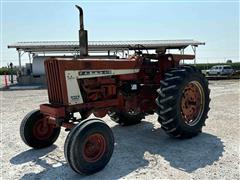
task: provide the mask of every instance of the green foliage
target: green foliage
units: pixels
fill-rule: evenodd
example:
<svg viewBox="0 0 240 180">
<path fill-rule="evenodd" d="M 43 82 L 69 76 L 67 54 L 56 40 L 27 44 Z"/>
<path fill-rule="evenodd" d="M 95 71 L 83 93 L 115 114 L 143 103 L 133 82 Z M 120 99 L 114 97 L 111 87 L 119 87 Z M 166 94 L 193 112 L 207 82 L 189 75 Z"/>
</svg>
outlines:
<svg viewBox="0 0 240 180">
<path fill-rule="evenodd" d="M 6 72 L 7 75 L 11 74 L 11 69 L 10 69 L 6 67 L 2 67 L 1 69 L 0 67 L 0 75 L 4 75 Z M 12 72 L 15 76 L 17 74 L 17 70 L 18 69 L 14 68 L 13 67 Z"/>
</svg>

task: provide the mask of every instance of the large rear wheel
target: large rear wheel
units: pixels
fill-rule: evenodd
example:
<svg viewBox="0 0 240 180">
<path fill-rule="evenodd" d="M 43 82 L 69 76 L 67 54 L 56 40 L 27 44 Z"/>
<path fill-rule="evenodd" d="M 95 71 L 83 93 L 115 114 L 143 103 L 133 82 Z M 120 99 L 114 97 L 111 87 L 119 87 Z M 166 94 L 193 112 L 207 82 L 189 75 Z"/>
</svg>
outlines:
<svg viewBox="0 0 240 180">
<path fill-rule="evenodd" d="M 209 97 L 210 90 L 208 88 L 208 83 L 206 79 L 202 73 L 197 68 L 190 66 L 182 66 L 176 69 L 172 69 L 165 73 L 165 79 L 160 82 L 162 86 L 158 90 L 159 96 L 156 100 L 158 107 L 158 112 L 159 116 L 158 120 L 160 123 L 162 128 L 165 132 L 171 136 L 181 138 L 189 138 L 195 136 L 200 133 L 205 122 L 208 116 L 210 98 Z"/>
</svg>

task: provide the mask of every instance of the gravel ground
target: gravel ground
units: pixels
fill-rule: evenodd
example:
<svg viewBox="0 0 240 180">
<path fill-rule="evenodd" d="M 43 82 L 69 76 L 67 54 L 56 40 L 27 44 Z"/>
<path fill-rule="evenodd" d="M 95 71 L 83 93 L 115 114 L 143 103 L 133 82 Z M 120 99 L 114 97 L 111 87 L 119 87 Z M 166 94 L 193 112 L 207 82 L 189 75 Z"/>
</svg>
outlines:
<svg viewBox="0 0 240 180">
<path fill-rule="evenodd" d="M 1 175 L 3 179 L 107 179 L 200 179 L 239 179 L 240 160 L 239 156 L 240 152 L 240 128 L 239 124 L 240 114 L 240 80 L 227 80 L 225 81 L 210 81 L 211 96 L 212 100 L 210 105 L 211 109 L 202 134 L 194 138 L 186 140 L 178 140 L 170 138 L 162 131 L 157 121 L 157 115 L 148 116 L 141 124 L 129 127 L 121 127 L 106 117 L 104 119 L 114 132 L 116 144 L 112 158 L 108 165 L 100 172 L 90 176 L 77 175 L 67 164 L 65 160 L 63 151 L 64 143 L 67 134 L 63 129 L 59 138 L 53 146 L 40 150 L 34 150 L 25 145 L 21 140 L 19 134 L 19 128 L 21 120 L 27 113 L 33 109 L 38 108 L 39 104 L 47 102 L 47 90 L 2 91 L 1 94 L 1 149 Z"/>
</svg>

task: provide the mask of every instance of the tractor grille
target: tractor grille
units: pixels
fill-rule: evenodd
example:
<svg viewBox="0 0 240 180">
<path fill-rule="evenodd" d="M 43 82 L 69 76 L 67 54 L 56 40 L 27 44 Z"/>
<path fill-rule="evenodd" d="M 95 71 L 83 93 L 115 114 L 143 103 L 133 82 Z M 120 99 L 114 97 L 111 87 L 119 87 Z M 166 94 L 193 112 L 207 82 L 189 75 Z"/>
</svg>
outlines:
<svg viewBox="0 0 240 180">
<path fill-rule="evenodd" d="M 61 87 L 60 77 L 58 61 L 53 59 L 51 60 L 46 60 L 45 63 L 45 69 L 47 78 L 48 92 L 49 101 L 51 104 L 55 104 L 59 105 L 63 104 L 62 85 Z"/>
</svg>

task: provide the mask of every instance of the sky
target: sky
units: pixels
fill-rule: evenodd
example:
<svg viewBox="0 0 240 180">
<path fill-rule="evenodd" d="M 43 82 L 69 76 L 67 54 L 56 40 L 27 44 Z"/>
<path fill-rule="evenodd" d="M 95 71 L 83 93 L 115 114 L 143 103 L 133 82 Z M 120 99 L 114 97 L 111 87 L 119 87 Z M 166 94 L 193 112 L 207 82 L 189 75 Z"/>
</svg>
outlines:
<svg viewBox="0 0 240 180">
<path fill-rule="evenodd" d="M 239 62 L 239 1 L 195 1 L 180 1 L 122 1 L 62 1 L 33 1 L 1 0 L 1 62 L 0 66 L 5 66 L 12 61 L 14 65 L 18 64 L 18 57 L 15 49 L 8 49 L 7 45 L 22 41 L 43 41 L 78 40 L 78 30 L 79 26 L 78 13 L 74 5 L 79 4 L 84 10 L 84 23 L 85 27 L 88 31 L 88 36 L 89 40 L 162 40 L 188 39 L 192 39 L 205 42 L 206 46 L 199 46 L 197 50 L 197 62 L 224 62 L 229 59 Z M 23 56 L 23 63 L 28 62 L 27 56 Z M 192 53 L 191 48 L 186 51 Z"/>
</svg>

